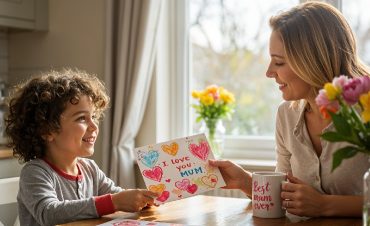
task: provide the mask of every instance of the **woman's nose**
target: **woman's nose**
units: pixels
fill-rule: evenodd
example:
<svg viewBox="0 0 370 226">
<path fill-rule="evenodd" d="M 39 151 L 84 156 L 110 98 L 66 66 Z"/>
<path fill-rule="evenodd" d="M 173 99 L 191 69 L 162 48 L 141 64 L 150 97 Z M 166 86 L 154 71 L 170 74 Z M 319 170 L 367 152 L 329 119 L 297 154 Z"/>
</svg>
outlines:
<svg viewBox="0 0 370 226">
<path fill-rule="evenodd" d="M 266 74 L 265 72 L 266 77 L 271 78 L 275 77 L 276 73 L 272 70 L 271 64 L 270 64 L 267 69 Z"/>
<path fill-rule="evenodd" d="M 269 69 L 266 71 L 266 77 L 271 78 L 272 78 L 276 77 L 276 73 L 272 71 Z"/>
</svg>

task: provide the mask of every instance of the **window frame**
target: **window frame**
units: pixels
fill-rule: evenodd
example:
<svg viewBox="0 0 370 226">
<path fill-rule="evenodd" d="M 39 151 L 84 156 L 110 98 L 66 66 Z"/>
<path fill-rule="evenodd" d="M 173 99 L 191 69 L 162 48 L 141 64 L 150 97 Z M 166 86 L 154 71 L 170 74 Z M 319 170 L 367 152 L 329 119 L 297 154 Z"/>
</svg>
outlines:
<svg viewBox="0 0 370 226">
<path fill-rule="evenodd" d="M 189 44 L 189 6 L 188 1 L 165 1 L 168 5 L 167 9 L 169 13 L 169 37 L 170 53 L 169 62 L 171 75 L 170 78 L 171 93 L 170 102 L 171 106 L 170 133 L 171 137 L 180 137 L 187 136 L 193 132 L 191 130 L 194 119 L 190 119 L 190 91 L 191 78 L 190 74 L 191 62 L 189 62 L 190 51 Z M 236 159 L 249 159 L 267 161 L 276 161 L 275 144 L 275 140 L 274 136 L 234 136 L 228 135 L 225 139 L 225 150 L 223 158 Z M 342 0 L 326 0 L 326 1 L 341 10 L 342 4 Z M 300 0 L 301 3 L 306 0 Z"/>
</svg>

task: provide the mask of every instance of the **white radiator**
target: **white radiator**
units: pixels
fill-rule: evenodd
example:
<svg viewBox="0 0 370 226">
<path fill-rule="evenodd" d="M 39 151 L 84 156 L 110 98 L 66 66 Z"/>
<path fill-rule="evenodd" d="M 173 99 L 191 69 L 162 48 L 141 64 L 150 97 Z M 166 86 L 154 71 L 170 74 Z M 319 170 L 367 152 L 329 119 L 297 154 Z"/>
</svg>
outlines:
<svg viewBox="0 0 370 226">
<path fill-rule="evenodd" d="M 215 196 L 226 197 L 243 198 L 247 198 L 247 196 L 241 191 L 237 189 L 224 189 L 218 188 L 220 189 L 217 189 L 203 193 L 204 195 Z"/>
</svg>

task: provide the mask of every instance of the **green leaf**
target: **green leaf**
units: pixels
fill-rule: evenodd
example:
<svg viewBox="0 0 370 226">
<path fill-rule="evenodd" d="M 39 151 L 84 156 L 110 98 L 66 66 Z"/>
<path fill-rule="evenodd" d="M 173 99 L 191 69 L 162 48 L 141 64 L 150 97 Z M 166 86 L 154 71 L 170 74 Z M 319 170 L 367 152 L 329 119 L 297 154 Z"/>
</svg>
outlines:
<svg viewBox="0 0 370 226">
<path fill-rule="evenodd" d="M 324 132 L 324 133 L 320 135 L 323 139 L 328 141 L 331 142 L 342 142 L 345 137 L 344 137 L 340 134 L 336 132 L 328 131 L 329 132 Z"/>
<path fill-rule="evenodd" d="M 333 131 L 327 131 L 329 132 L 324 132 L 324 133 L 320 135 L 323 139 L 328 141 L 331 142 L 341 142 L 345 141 L 355 145 L 359 145 L 359 143 L 354 140 L 354 137 L 349 135 L 345 136 L 337 132 Z"/>
<path fill-rule="evenodd" d="M 329 112 L 329 114 L 330 114 L 335 128 L 338 133 L 344 136 L 351 136 L 351 127 L 347 121 L 345 117 L 340 114 L 336 114 L 336 113 Z"/>
<path fill-rule="evenodd" d="M 357 146 L 361 147 L 364 145 L 360 142 L 359 142 L 356 135 L 346 136 L 342 136 L 344 135 L 337 133 L 339 132 L 334 132 L 328 131 L 330 132 L 324 132 L 324 133 L 320 135 L 323 139 L 328 141 L 331 142 L 347 142 Z"/>
<path fill-rule="evenodd" d="M 346 146 L 346 147 L 339 149 L 333 154 L 332 172 L 339 166 L 344 159 L 350 158 L 357 154 L 359 151 L 356 147 L 352 146 Z"/>
</svg>

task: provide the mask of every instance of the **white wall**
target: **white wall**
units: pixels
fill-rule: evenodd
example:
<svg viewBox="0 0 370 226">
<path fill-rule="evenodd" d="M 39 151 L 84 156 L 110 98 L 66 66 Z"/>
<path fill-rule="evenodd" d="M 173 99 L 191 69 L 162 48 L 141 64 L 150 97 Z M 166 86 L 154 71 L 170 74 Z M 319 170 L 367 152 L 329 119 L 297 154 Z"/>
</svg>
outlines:
<svg viewBox="0 0 370 226">
<path fill-rule="evenodd" d="M 52 69 L 58 69 L 66 67 L 78 68 L 97 75 L 103 78 L 105 55 L 105 1 L 99 0 L 49 0 L 49 32 L 26 32 L 20 31 L 9 33 L 9 73 L 8 82 L 14 84 L 36 72 Z M 101 164 L 102 144 L 99 138 L 96 145 L 96 151 L 93 157 L 100 166 Z"/>
<path fill-rule="evenodd" d="M 105 51 L 105 24 L 106 10 L 105 1 L 99 0 L 49 0 L 49 32 L 12 31 L 8 36 L 9 62 L 9 74 L 8 79 L 9 83 L 14 84 L 27 78 L 29 75 L 53 68 L 58 69 L 64 67 L 76 67 L 98 75 L 102 78 L 104 73 Z M 163 99 L 157 92 L 164 92 L 156 89 L 156 79 L 162 79 L 161 76 L 154 76 L 148 101 L 148 105 L 144 116 L 144 120 L 136 141 L 136 146 L 140 146 L 156 142 L 159 140 L 164 140 L 168 133 L 164 127 L 168 128 L 168 124 L 156 124 L 156 117 L 166 117 L 167 109 L 156 109 L 156 103 L 158 98 Z M 103 147 L 100 139 L 98 138 L 93 158 L 101 167 Z M 15 170 L 12 176 L 16 176 L 19 172 Z M 1 160 L 0 162 L 0 172 L 3 170 Z M 158 137 L 158 134 L 165 134 Z"/>
</svg>

